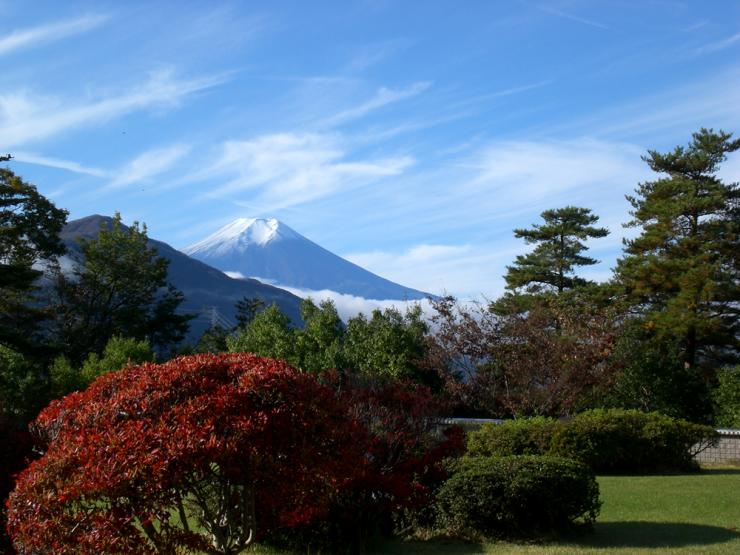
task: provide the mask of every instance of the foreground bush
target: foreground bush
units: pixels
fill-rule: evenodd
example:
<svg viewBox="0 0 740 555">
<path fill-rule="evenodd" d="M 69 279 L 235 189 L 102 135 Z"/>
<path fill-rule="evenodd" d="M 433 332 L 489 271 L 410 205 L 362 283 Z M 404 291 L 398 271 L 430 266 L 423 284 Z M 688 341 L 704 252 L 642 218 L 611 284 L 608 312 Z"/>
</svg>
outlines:
<svg viewBox="0 0 740 555">
<path fill-rule="evenodd" d="M 468 435 L 468 455 L 473 456 L 543 455 L 549 452 L 553 435 L 562 424 L 554 419 L 542 417 L 532 417 L 505 421 L 499 424 L 489 423 L 484 424 L 480 429 Z"/>
<path fill-rule="evenodd" d="M 309 523 L 323 514 L 345 482 L 365 470 L 367 436 L 332 390 L 286 364 L 245 354 L 186 356 L 161 365 L 145 364 L 101 376 L 86 390 L 52 403 L 38 418 L 34 426 L 46 446 L 45 454 L 22 473 L 10 498 L 8 528 L 19 553 L 173 553 L 177 552 L 238 553 L 257 538 L 283 528 Z"/>
<path fill-rule="evenodd" d="M 596 409 L 579 414 L 560 429 L 553 437 L 550 454 L 574 459 L 587 464 L 597 473 L 612 474 L 643 474 L 694 470 L 699 468 L 692 455 L 713 442 L 718 434 L 710 427 L 672 418 L 658 413 L 645 413 L 634 410 L 610 409 Z"/>
<path fill-rule="evenodd" d="M 571 528 L 578 522 L 589 526 L 596 520 L 600 506 L 598 486 L 592 471 L 586 465 L 571 460 L 542 456 L 513 456 L 509 457 L 472 457 L 461 460 L 455 473 L 441 488 L 438 495 L 439 524 L 450 533 L 475 538 L 481 536 L 525 536 L 562 531 Z"/>
<path fill-rule="evenodd" d="M 434 518 L 433 504 L 434 494 L 448 476 L 444 462 L 447 458 L 458 457 L 465 451 L 465 434 L 460 427 L 448 428 L 440 437 L 437 428 L 438 405 L 428 387 L 389 378 L 374 378 L 328 372 L 322 378 L 334 387 L 347 405 L 354 419 L 369 431 L 369 441 L 364 445 L 366 465 L 344 484 L 324 516 L 304 526 L 284 530 L 278 545 L 304 551 L 308 548 L 335 553 L 363 553 L 369 544 L 390 535 L 396 527 L 431 526 Z"/>
</svg>

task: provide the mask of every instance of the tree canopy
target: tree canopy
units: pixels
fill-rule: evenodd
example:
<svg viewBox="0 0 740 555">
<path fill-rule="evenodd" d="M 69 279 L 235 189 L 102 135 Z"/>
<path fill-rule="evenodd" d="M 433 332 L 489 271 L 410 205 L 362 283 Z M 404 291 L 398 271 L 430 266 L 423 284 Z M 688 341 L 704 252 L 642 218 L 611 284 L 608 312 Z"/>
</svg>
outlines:
<svg viewBox="0 0 740 555">
<path fill-rule="evenodd" d="M 33 266 L 38 263 L 51 263 L 66 251 L 58 236 L 66 221 L 67 211 L 60 209 L 37 191 L 36 187 L 24 181 L 7 167 L 0 167 L 0 344 L 28 353 L 37 350 L 40 340 L 36 333 L 44 315 L 42 310 L 32 303 L 36 282 L 43 272 Z M 9 160 L 11 156 L 1 156 L 0 162 Z"/>
<path fill-rule="evenodd" d="M 225 340 L 231 352 L 251 352 L 261 355 L 285 360 L 306 371 L 315 372 L 328 369 L 347 369 L 363 375 L 426 380 L 429 376 L 421 367 L 426 342 L 425 338 L 428 328 L 422 317 L 421 309 L 418 305 L 403 313 L 394 308 L 375 310 L 369 318 L 361 314 L 349 319 L 346 325 L 342 322 L 332 301 L 326 299 L 317 305 L 309 298 L 302 302 L 301 313 L 304 324 L 303 328 L 293 327 L 289 319 L 275 304 L 258 313 L 246 326 L 238 328 L 236 332 Z"/>
<path fill-rule="evenodd" d="M 81 241 L 83 260 L 75 267 L 72 277 L 59 271 L 56 284 L 57 304 L 55 308 L 58 315 L 56 329 L 63 352 L 74 362 L 79 362 L 90 352 L 101 353 L 109 339 L 115 335 L 138 339 L 148 339 L 153 347 L 163 348 L 178 342 L 185 336 L 191 316 L 176 312 L 183 299 L 182 294 L 167 282 L 168 261 L 158 255 L 156 249 L 149 246 L 145 225 L 140 228 L 137 222 L 128 228 L 122 225 L 118 213 L 108 228 L 103 224 L 96 238 Z"/>
<path fill-rule="evenodd" d="M 514 233 L 517 238 L 523 238 L 527 244 L 537 245 L 532 252 L 517 256 L 513 266 L 508 266 L 505 277 L 507 290 L 516 290 L 523 288 L 530 293 L 536 293 L 544 291 L 555 291 L 559 293 L 567 289 L 586 284 L 586 280 L 574 275 L 574 267 L 596 264 L 598 261 L 582 254 L 587 248 L 584 241 L 590 238 L 599 238 L 608 235 L 608 229 L 593 226 L 598 220 L 598 216 L 592 214 L 590 209 L 571 206 L 567 206 L 563 208 L 547 210 L 542 213 L 543 224 L 535 224 L 529 229 L 515 229 Z"/>
<path fill-rule="evenodd" d="M 740 308 L 740 190 L 736 183 L 726 185 L 716 175 L 727 154 L 740 149 L 740 140 L 731 140 L 731 133 L 702 129 L 695 134 L 687 147 L 679 146 L 672 151 L 664 154 L 652 150 L 643 158 L 653 171 L 661 175 L 658 179 L 639 184 L 635 195 L 627 197 L 633 208 L 628 226 L 641 228 L 640 236 L 627 242 L 624 257 L 618 261 L 617 277 L 646 320 L 646 326 L 659 337 L 679 338 L 683 363 L 692 367 L 702 358 L 720 360 L 737 357 Z"/>
</svg>

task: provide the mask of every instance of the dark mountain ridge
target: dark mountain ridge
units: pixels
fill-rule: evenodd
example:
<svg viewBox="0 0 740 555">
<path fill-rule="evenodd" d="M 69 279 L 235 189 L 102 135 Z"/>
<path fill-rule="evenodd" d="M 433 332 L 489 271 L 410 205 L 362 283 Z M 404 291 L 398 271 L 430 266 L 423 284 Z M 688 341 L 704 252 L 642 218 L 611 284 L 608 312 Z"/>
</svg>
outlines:
<svg viewBox="0 0 740 555">
<path fill-rule="evenodd" d="M 187 341 L 192 343 L 215 322 L 223 324 L 235 323 L 236 302 L 245 297 L 259 297 L 268 306 L 274 303 L 297 324 L 301 322 L 300 315 L 300 298 L 284 290 L 253 279 L 233 279 L 216 269 L 204 263 L 189 257 L 166 243 L 150 238 L 149 245 L 156 250 L 158 254 L 169 261 L 168 272 L 168 280 L 185 295 L 180 311 L 195 314 L 196 318 L 191 321 Z M 74 259 L 81 255 L 78 239 L 95 239 L 102 225 L 108 228 L 112 226 L 112 218 L 99 215 L 93 215 L 68 222 L 61 233 L 61 237 Z"/>
</svg>

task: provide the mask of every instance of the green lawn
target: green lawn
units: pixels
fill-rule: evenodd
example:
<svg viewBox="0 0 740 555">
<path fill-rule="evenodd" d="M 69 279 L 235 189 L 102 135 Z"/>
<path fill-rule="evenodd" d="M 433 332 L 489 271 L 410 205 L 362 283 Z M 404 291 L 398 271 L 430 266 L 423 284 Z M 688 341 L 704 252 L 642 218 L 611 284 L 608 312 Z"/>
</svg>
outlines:
<svg viewBox="0 0 740 555">
<path fill-rule="evenodd" d="M 633 477 L 599 477 L 603 504 L 601 514 L 592 533 L 573 540 L 535 544 L 500 542 L 482 545 L 438 539 L 424 542 L 391 542 L 372 552 L 378 554 L 523 554 L 554 555 L 602 553 L 627 554 L 740 554 L 740 469 L 711 469 L 692 475 Z"/>
</svg>

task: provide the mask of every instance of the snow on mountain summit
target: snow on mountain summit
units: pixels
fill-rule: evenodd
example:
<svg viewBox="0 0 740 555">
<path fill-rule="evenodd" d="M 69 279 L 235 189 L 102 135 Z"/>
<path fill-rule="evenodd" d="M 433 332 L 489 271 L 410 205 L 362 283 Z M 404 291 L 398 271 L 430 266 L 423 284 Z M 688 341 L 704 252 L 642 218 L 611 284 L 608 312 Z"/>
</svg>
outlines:
<svg viewBox="0 0 740 555">
<path fill-rule="evenodd" d="M 201 253 L 207 253 L 212 256 L 232 252 L 244 252 L 250 245 L 259 246 L 264 246 L 271 242 L 275 242 L 285 239 L 294 239 L 300 236 L 287 226 L 274 218 L 267 219 L 257 218 L 238 218 L 204 239 L 186 248 L 183 252 L 189 255 Z"/>
<path fill-rule="evenodd" d="M 403 300 L 424 299 L 428 294 L 392 282 L 368 271 L 332 253 L 275 219 L 242 218 L 231 222 L 203 240 L 183 250 L 186 254 L 220 270 L 232 274 L 253 277 L 273 284 L 317 291 L 328 290 L 370 299 L 394 299 Z"/>
</svg>

